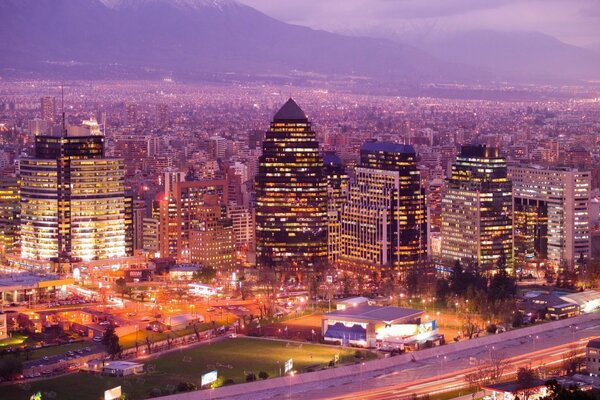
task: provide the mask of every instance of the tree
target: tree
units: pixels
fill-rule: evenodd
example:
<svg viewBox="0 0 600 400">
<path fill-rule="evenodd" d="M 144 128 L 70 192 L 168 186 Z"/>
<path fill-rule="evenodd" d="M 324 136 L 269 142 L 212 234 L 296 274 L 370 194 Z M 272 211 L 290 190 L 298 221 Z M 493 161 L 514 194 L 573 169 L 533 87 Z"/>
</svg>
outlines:
<svg viewBox="0 0 600 400">
<path fill-rule="evenodd" d="M 449 296 L 451 292 L 450 287 L 448 280 L 444 279 L 438 279 L 436 283 L 436 297 L 441 300 L 440 301 L 444 302 Z"/>
<path fill-rule="evenodd" d="M 118 278 L 115 282 L 115 287 L 116 291 L 120 294 L 122 298 L 126 295 L 124 294 L 129 294 L 130 290 L 124 278 Z"/>
<path fill-rule="evenodd" d="M 101 343 L 104 345 L 106 351 L 112 359 L 120 355 L 122 351 L 122 347 L 119 343 L 119 338 L 115 332 L 115 326 L 109 325 L 103 335 Z"/>
<path fill-rule="evenodd" d="M 600 391 L 596 390 L 587 391 L 583 392 L 580 388 L 573 386 L 567 388 L 562 386 L 554 379 L 547 382 L 546 383 L 549 393 L 546 397 L 542 398 L 542 400 L 597 400 L 600 396 Z"/>
<path fill-rule="evenodd" d="M 180 382 L 177 386 L 177 392 L 188 392 L 197 390 L 197 386 L 195 384 L 188 382 Z"/>
<path fill-rule="evenodd" d="M 502 353 L 492 349 L 489 354 L 489 358 L 478 365 L 474 372 L 467 374 L 466 379 L 472 387 L 478 389 L 481 385 L 488 384 L 497 383 L 503 375 L 506 369 L 509 364 Z"/>
<path fill-rule="evenodd" d="M 195 280 L 204 283 L 210 283 L 216 276 L 216 271 L 217 270 L 210 266 L 204 266 L 194 273 L 193 278 Z"/>
<path fill-rule="evenodd" d="M 517 371 L 517 379 L 518 383 L 522 385 L 523 389 L 523 400 L 526 400 L 536 391 L 531 389 L 531 387 L 538 378 L 538 374 L 534 370 L 529 367 L 520 367 Z"/>
<path fill-rule="evenodd" d="M 562 362 L 562 367 L 564 371 L 568 374 L 572 374 L 573 373 L 578 372 L 581 366 L 584 362 L 584 357 L 578 355 L 577 346 L 574 344 L 570 346 L 568 351 L 564 354 Z"/>
<path fill-rule="evenodd" d="M 259 378 L 263 380 L 264 380 L 268 379 L 269 375 L 268 373 L 264 371 L 260 371 L 258 375 Z"/>
<path fill-rule="evenodd" d="M 350 295 L 352 284 L 351 279 L 347 272 L 343 274 L 341 285 L 342 284 L 343 293 L 344 297 L 348 297 Z"/>
<path fill-rule="evenodd" d="M 420 294 L 419 287 L 419 282 L 422 277 L 418 270 L 416 268 L 412 268 L 408 273 L 406 277 L 406 285 L 409 296 L 410 295 Z"/>
<path fill-rule="evenodd" d="M 505 269 L 501 268 L 490 280 L 489 288 L 487 292 L 489 301 L 505 300 L 513 298 L 516 294 L 516 281 L 513 277 L 509 276 Z"/>
<path fill-rule="evenodd" d="M 21 374 L 23 370 L 23 366 L 21 361 L 14 357 L 7 357 L 0 360 L 0 378 L 3 378 L 5 380 L 9 380 Z"/>
</svg>

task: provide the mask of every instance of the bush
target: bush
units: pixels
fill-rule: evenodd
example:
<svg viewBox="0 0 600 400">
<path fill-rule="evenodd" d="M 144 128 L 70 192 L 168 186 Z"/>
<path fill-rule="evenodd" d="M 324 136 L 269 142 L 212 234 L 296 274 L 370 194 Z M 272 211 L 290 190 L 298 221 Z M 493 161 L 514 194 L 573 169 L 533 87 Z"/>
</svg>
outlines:
<svg viewBox="0 0 600 400">
<path fill-rule="evenodd" d="M 178 391 L 176 392 L 187 392 L 197 390 L 197 388 L 195 384 L 188 382 L 180 382 L 177 386 L 176 390 Z"/>
<path fill-rule="evenodd" d="M 496 324 L 491 324 L 486 327 L 487 334 L 495 334 L 497 330 L 497 328 Z"/>
<path fill-rule="evenodd" d="M 247 374 L 245 380 L 246 378 L 246 382 L 252 382 L 256 381 L 256 376 L 255 374 L 251 372 L 252 373 Z"/>
<path fill-rule="evenodd" d="M 260 371 L 258 375 L 259 378 L 263 380 L 264 380 L 268 379 L 269 375 L 268 373 L 264 371 Z"/>
<path fill-rule="evenodd" d="M 229 378 L 225 380 L 224 379 L 223 386 L 231 385 L 235 383 L 233 379 Z"/>
<path fill-rule="evenodd" d="M 149 393 L 149 397 L 159 397 L 163 395 L 161 389 L 159 388 L 153 388 Z"/>
<path fill-rule="evenodd" d="M 516 312 L 513 317 L 512 322 L 512 327 L 515 328 L 521 327 L 523 324 L 523 317 L 521 313 L 520 312 Z"/>
</svg>

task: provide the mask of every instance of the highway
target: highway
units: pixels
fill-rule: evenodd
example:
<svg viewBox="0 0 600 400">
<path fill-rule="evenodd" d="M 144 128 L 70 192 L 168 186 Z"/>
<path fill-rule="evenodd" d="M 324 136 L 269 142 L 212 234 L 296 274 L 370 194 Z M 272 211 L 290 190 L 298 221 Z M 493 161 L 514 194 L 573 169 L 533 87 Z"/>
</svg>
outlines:
<svg viewBox="0 0 600 400">
<path fill-rule="evenodd" d="M 350 398 L 358 398 L 368 400 L 395 399 L 409 399 L 421 395 L 429 395 L 468 388 L 469 384 L 466 376 L 479 368 L 476 366 L 452 372 L 419 379 L 394 385 L 352 393 Z M 529 366 L 536 368 L 540 366 L 547 368 L 555 366 L 560 367 L 564 359 L 575 347 L 578 355 L 584 354 L 585 345 L 591 337 L 574 341 L 569 345 L 555 346 L 506 359 L 502 377 L 508 377 L 515 376 L 518 368 Z M 340 400 L 349 398 L 348 394 L 340 396 L 330 397 L 323 397 L 332 400 Z M 425 369 L 430 370 L 427 365 Z"/>
</svg>

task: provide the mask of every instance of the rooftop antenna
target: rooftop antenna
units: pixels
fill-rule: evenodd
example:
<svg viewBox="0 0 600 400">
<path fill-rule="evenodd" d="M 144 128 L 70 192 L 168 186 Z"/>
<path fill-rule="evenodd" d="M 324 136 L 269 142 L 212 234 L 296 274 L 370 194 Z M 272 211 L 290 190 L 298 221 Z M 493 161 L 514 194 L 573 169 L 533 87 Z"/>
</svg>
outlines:
<svg viewBox="0 0 600 400">
<path fill-rule="evenodd" d="M 62 134 L 63 136 L 67 136 L 66 133 L 65 114 L 64 107 L 64 82 L 62 82 L 61 85 L 61 102 L 62 122 Z"/>
</svg>

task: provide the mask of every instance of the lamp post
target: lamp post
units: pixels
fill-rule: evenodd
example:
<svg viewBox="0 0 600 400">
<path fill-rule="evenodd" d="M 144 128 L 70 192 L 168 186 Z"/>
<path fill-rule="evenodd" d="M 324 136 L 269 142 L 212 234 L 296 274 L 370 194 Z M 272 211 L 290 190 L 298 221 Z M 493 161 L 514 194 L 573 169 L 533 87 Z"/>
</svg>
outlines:
<svg viewBox="0 0 600 400">
<path fill-rule="evenodd" d="M 289 399 L 293 398 L 292 397 L 291 387 L 292 379 L 294 375 L 294 371 L 291 371 L 289 375 Z"/>
</svg>

